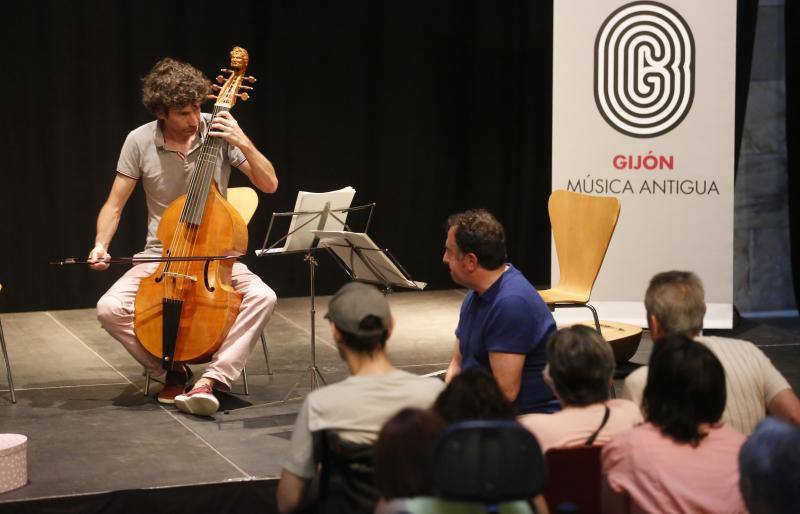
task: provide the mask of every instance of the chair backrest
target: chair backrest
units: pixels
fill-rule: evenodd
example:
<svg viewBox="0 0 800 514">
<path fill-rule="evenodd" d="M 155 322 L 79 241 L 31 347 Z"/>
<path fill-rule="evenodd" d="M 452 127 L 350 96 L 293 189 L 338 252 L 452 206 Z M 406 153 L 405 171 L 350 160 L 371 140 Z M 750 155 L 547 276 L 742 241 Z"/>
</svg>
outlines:
<svg viewBox="0 0 800 514">
<path fill-rule="evenodd" d="M 258 205 L 258 195 L 252 188 L 248 187 L 237 187 L 227 189 L 227 200 L 235 207 L 242 217 L 246 224 L 248 224 L 256 210 Z"/>
<path fill-rule="evenodd" d="M 320 464 L 319 491 L 318 500 L 312 512 L 327 514 L 373 512 L 380 495 L 375 483 L 375 476 L 373 462 L 373 444 L 355 443 L 343 438 L 336 430 L 325 430 L 314 434 L 315 458 Z"/>
<path fill-rule="evenodd" d="M 440 437 L 434 447 L 432 455 L 432 476 L 434 492 L 437 496 L 449 499 L 489 503 L 493 503 L 532 498 L 540 493 L 547 476 L 540 446 L 532 434 L 516 421 L 462 421 L 449 426 Z"/>
<path fill-rule="evenodd" d="M 545 454 L 548 470 L 548 479 L 544 489 L 544 494 L 550 512 L 557 512 L 557 505 L 564 503 L 574 503 L 579 513 L 590 513 L 601 512 L 601 445 L 581 445 L 577 446 L 550 449 Z"/>
<path fill-rule="evenodd" d="M 560 272 L 557 288 L 584 297 L 587 302 L 605 256 L 619 216 L 620 204 L 618 198 L 593 196 L 562 190 L 555 190 L 550 197 L 548 207 Z"/>
</svg>

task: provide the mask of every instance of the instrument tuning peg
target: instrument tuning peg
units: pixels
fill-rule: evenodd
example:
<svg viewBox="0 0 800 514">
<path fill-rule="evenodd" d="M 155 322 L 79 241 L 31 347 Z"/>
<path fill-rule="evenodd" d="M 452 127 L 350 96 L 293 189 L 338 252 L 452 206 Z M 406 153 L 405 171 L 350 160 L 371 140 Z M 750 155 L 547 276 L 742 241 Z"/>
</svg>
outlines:
<svg viewBox="0 0 800 514">
<path fill-rule="evenodd" d="M 233 70 L 228 69 L 224 68 L 220 69 L 220 71 L 224 73 L 233 73 Z"/>
<path fill-rule="evenodd" d="M 210 95 L 206 95 L 206 99 L 210 100 L 212 99 L 216 99 L 218 98 L 217 95 L 208 94 Z"/>
<path fill-rule="evenodd" d="M 219 91 L 223 88 L 221 86 L 214 84 L 212 86 L 211 84 L 211 89 L 215 91 Z"/>
<path fill-rule="evenodd" d="M 221 75 L 218 75 L 215 79 L 218 83 L 222 83 L 225 82 L 226 79 Z"/>
<path fill-rule="evenodd" d="M 252 76 L 249 76 L 244 78 L 248 83 L 255 83 L 257 79 L 256 78 Z"/>
<path fill-rule="evenodd" d="M 240 84 L 239 89 L 247 90 L 249 91 L 253 90 L 253 87 L 242 85 L 241 86 Z"/>
<path fill-rule="evenodd" d="M 242 93 L 235 95 L 238 97 L 243 101 L 247 101 L 248 100 L 250 96 L 245 92 L 246 93 Z"/>
</svg>

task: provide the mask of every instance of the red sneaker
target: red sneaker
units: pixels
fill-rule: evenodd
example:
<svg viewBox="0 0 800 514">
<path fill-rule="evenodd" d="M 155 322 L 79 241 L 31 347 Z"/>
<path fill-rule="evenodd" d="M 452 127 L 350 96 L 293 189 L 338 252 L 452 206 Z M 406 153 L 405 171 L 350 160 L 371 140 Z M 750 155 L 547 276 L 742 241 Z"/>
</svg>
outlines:
<svg viewBox="0 0 800 514">
<path fill-rule="evenodd" d="M 209 416 L 217 412 L 219 406 L 219 402 L 215 396 L 212 387 L 206 383 L 202 385 L 194 387 L 192 390 L 185 394 L 180 394 L 174 398 L 175 405 L 180 411 L 191 414 Z"/>
<path fill-rule="evenodd" d="M 166 376 L 164 386 L 157 396 L 157 401 L 162 404 L 166 404 L 170 405 L 175 403 L 175 397 L 185 392 L 188 381 L 192 378 L 193 374 L 187 365 L 182 365 L 182 368 L 178 370 L 168 370 Z"/>
</svg>

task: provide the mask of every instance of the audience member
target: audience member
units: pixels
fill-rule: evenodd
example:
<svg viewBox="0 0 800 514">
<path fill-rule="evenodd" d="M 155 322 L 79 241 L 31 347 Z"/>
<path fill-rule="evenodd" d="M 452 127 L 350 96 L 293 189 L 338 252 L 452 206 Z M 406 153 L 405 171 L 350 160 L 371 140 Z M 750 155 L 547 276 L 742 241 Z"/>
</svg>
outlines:
<svg viewBox="0 0 800 514">
<path fill-rule="evenodd" d="M 458 421 L 465 421 L 473 419 L 517 420 L 517 410 L 500 388 L 492 374 L 482 368 L 469 368 L 454 376 L 433 404 L 433 410 L 449 425 Z M 547 514 L 547 504 L 541 494 L 531 500 L 538 513 Z M 510 505 L 505 507 L 513 510 L 519 506 Z"/>
<path fill-rule="evenodd" d="M 484 419 L 501 419 L 512 420 L 516 419 L 516 411 L 513 404 L 504 396 L 493 376 L 481 368 L 470 368 L 455 376 L 434 402 L 433 409 L 448 425 L 458 421 Z"/>
<path fill-rule="evenodd" d="M 432 411 L 412 408 L 405 408 L 396 414 L 385 423 L 379 434 L 375 444 L 374 455 L 375 481 L 383 500 L 432 495 L 430 468 L 430 457 L 435 442 L 445 427 L 445 421 Z"/>
<path fill-rule="evenodd" d="M 514 403 L 519 413 L 559 411 L 558 402 L 543 380 L 542 373 L 546 360 L 546 341 L 556 328 L 553 316 L 535 289 L 520 271 L 507 261 L 504 227 L 492 214 L 485 210 L 471 210 L 450 216 L 447 222 L 447 233 L 443 262 L 448 266 L 452 279 L 469 290 L 461 306 L 459 320 L 455 333 L 457 340 L 445 379 L 449 383 L 460 371 L 475 367 L 483 368 L 493 374 L 503 394 Z"/>
<path fill-rule="evenodd" d="M 602 450 L 602 463 L 604 478 L 603 503 L 605 513 L 647 512 L 682 513 L 742 513 L 746 511 L 739 489 L 738 453 L 745 437 L 727 424 L 719 423 L 726 402 L 725 373 L 720 362 L 709 349 L 684 336 L 666 337 L 655 345 L 650 361 L 650 367 L 644 392 L 643 405 L 646 423 L 615 436 Z"/>
<path fill-rule="evenodd" d="M 721 362 L 727 378 L 727 403 L 722 419 L 745 435 L 751 434 L 756 425 L 768 413 L 800 426 L 800 401 L 786 380 L 761 350 L 751 343 L 743 340 L 722 337 L 700 336 L 706 309 L 703 286 L 700 280 L 694 273 L 682 271 L 670 271 L 654 275 L 645 296 L 645 304 L 651 336 L 656 345 L 664 337 L 674 335 L 684 335 L 695 339 L 711 350 Z M 622 396 L 640 405 L 648 371 L 646 367 L 641 367 L 626 378 Z"/>
<path fill-rule="evenodd" d="M 383 423 L 401 409 L 407 407 L 428 408 L 444 386 L 440 380 L 415 375 L 395 368 L 386 355 L 385 346 L 394 325 L 387 300 L 376 288 L 365 284 L 353 282 L 342 287 L 331 300 L 326 318 L 330 321 L 332 333 L 338 349 L 352 376 L 339 383 L 326 386 L 310 393 L 302 404 L 291 439 L 290 455 L 284 466 L 277 493 L 278 510 L 282 513 L 292 512 L 308 505 L 312 499 L 310 484 L 315 475 L 320 457 L 314 453 L 314 435 L 332 431 L 341 439 L 354 443 L 362 442 L 373 443 Z M 365 509 L 371 512 L 378 497 L 372 476 L 374 496 L 372 505 Z M 321 498 L 316 510 L 325 512 L 325 498 Z"/>
<path fill-rule="evenodd" d="M 494 376 L 482 368 L 477 367 L 466 369 L 453 377 L 434 403 L 433 409 L 448 425 L 459 421 L 476 420 L 516 420 L 516 408 L 501 390 Z M 541 494 L 532 499 L 532 503 L 539 514 L 548 514 L 547 504 Z"/>
<path fill-rule="evenodd" d="M 786 422 L 767 417 L 757 426 L 755 431 L 741 448 L 739 455 L 740 481 L 741 491 L 750 514 L 796 514 L 800 509 L 800 429 Z"/>
<path fill-rule="evenodd" d="M 548 364 L 545 368 L 545 380 L 555 393 L 562 405 L 562 411 L 552 414 L 530 414 L 520 417 L 520 422 L 536 436 L 543 452 L 555 447 L 605 443 L 615 434 L 631 428 L 643 420 L 638 406 L 631 401 L 620 399 L 609 399 L 609 391 L 612 384 L 615 362 L 612 348 L 595 329 L 579 325 L 560 330 L 549 341 L 547 346 Z"/>
</svg>

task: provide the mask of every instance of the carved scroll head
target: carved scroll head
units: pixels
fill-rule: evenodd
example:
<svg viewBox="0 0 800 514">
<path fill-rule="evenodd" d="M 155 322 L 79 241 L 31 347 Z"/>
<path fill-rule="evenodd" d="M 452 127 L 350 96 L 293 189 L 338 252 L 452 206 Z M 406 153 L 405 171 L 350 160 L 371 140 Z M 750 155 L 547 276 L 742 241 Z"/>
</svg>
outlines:
<svg viewBox="0 0 800 514">
<path fill-rule="evenodd" d="M 249 60 L 249 56 L 247 51 L 243 48 L 237 46 L 232 49 L 230 53 L 231 61 L 231 66 L 234 70 L 238 71 L 243 69 L 247 67 Z"/>
</svg>

